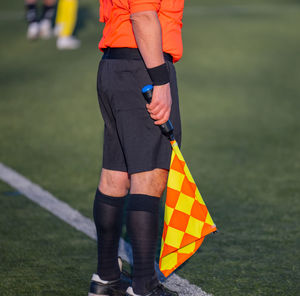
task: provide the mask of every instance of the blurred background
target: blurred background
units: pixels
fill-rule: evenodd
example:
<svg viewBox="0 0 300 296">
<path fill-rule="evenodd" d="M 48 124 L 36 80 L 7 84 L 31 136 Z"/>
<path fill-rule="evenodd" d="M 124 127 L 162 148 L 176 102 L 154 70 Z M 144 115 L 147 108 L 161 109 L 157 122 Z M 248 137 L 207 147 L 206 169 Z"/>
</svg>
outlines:
<svg viewBox="0 0 300 296">
<path fill-rule="evenodd" d="M 176 273 L 214 295 L 300 295 L 299 275 L 300 153 L 300 101 L 300 0 L 228 0 L 185 0 L 183 27 L 184 53 L 182 60 L 176 65 L 183 127 L 183 140 L 182 151 L 200 191 L 219 230 L 218 234 L 209 236 L 195 255 Z M 77 24 L 74 33 L 82 45 L 75 50 L 58 50 L 56 38 L 28 40 L 24 5 L 23 1 L 12 0 L 0 2 L 0 32 L 1 36 L 0 57 L 0 162 L 12 168 L 88 217 L 92 219 L 92 204 L 101 166 L 103 123 L 99 111 L 96 90 L 96 73 L 101 54 L 97 47 L 103 27 L 98 21 L 98 2 L 94 0 L 79 0 Z M 5 183 L 0 181 L 0 295 L 86 295 L 90 277 L 96 267 L 96 242 L 82 234 L 33 203 Z"/>
</svg>

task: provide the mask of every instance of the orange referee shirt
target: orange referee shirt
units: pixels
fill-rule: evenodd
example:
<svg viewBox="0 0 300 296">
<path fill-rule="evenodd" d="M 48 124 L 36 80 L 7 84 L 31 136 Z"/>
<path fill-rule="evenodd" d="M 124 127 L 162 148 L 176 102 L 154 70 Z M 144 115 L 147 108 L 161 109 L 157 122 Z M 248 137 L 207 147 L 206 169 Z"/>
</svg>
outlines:
<svg viewBox="0 0 300 296">
<path fill-rule="evenodd" d="M 100 22 L 104 22 L 105 26 L 103 31 L 103 35 L 99 43 L 99 50 L 109 47 L 120 47 L 137 48 L 137 46 L 133 32 L 129 14 L 142 11 L 156 11 L 160 20 L 162 31 L 162 37 L 163 51 L 172 55 L 175 63 L 182 57 L 182 39 L 181 35 L 182 19 L 184 4 L 184 0 L 100 0 Z"/>
</svg>

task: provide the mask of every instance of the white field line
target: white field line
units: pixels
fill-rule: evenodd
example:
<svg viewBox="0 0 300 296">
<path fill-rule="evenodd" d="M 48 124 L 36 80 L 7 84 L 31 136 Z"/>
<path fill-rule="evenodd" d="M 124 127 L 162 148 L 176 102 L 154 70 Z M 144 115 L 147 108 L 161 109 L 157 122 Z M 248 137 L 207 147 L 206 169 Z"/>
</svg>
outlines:
<svg viewBox="0 0 300 296">
<path fill-rule="evenodd" d="M 262 14 L 260 13 L 269 14 L 274 14 L 279 13 L 283 11 L 283 9 L 288 9 L 294 12 L 300 9 L 300 5 L 294 4 L 271 4 L 253 5 L 249 4 L 233 5 L 217 5 L 213 6 L 197 5 L 190 5 L 186 4 L 184 11 L 184 15 L 201 15 L 206 16 L 215 15 L 233 15 Z M 0 21 L 16 21 L 25 20 L 25 11 L 19 10 L 6 10 L 0 11 Z M 91 14 L 98 18 L 98 12 L 96 12 Z"/>
<path fill-rule="evenodd" d="M 38 185 L 32 182 L 12 169 L 0 163 L 0 180 L 8 184 L 12 187 L 35 203 L 36 203 L 76 229 L 82 232 L 94 240 L 97 240 L 95 227 L 93 221 L 86 217 L 85 217 L 76 210 L 72 208 L 66 203 L 61 201 Z M 171 289 L 178 291 L 180 296 L 210 296 L 199 287 L 191 284 L 185 279 L 184 279 L 173 273 L 169 278 L 165 279 L 159 270 L 156 263 L 156 267 L 160 280 L 164 282 L 165 285 Z M 119 248 L 119 255 L 128 262 L 132 263 L 132 251 L 130 245 L 121 238 Z"/>
</svg>

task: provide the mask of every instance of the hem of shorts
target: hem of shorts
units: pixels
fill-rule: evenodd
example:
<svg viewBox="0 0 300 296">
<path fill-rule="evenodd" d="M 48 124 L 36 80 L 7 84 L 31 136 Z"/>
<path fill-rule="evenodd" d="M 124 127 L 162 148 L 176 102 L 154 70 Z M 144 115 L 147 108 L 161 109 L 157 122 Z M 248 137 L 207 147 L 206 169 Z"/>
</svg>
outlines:
<svg viewBox="0 0 300 296">
<path fill-rule="evenodd" d="M 147 167 L 135 169 L 128 170 L 121 168 L 113 168 L 105 167 L 103 166 L 104 169 L 115 171 L 125 172 L 129 174 L 130 175 L 143 172 L 151 171 L 155 169 L 164 169 L 169 171 L 169 165 L 167 166 L 161 165 L 157 165 L 155 166 Z"/>
<path fill-rule="evenodd" d="M 129 170 L 128 169 L 128 174 L 130 175 L 143 172 L 151 171 L 155 169 L 164 169 L 169 171 L 169 165 L 167 166 L 161 165 L 158 165 L 154 166 L 142 168 Z"/>
<path fill-rule="evenodd" d="M 117 171 L 124 172 L 128 173 L 127 169 L 114 167 L 113 168 L 111 167 L 107 167 L 102 165 L 102 168 L 108 170 Z"/>
</svg>

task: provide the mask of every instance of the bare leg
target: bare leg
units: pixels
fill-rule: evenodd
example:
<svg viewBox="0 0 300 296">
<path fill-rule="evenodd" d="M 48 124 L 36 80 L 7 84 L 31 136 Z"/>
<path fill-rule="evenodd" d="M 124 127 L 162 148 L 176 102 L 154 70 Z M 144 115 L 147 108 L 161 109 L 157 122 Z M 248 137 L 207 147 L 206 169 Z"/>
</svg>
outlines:
<svg viewBox="0 0 300 296">
<path fill-rule="evenodd" d="M 55 5 L 56 4 L 56 0 L 45 0 L 43 1 L 44 5 L 51 6 Z"/>
<path fill-rule="evenodd" d="M 106 195 L 116 197 L 121 197 L 125 196 L 128 192 L 130 186 L 130 182 L 129 177 L 127 172 L 116 171 L 105 169 L 103 168 L 101 173 L 99 185 L 98 187 L 100 191 L 101 192 Z"/>
<path fill-rule="evenodd" d="M 102 168 L 99 185 L 99 189 L 102 193 L 110 196 L 119 197 L 123 196 L 127 194 L 129 189 L 131 194 L 142 194 L 159 197 L 160 198 L 166 186 L 168 175 L 168 171 L 163 169 L 155 169 L 151 171 L 144 172 L 133 174 L 129 177 L 128 172 L 115 171 Z"/>
<path fill-rule="evenodd" d="M 138 173 L 131 175 L 131 182 L 130 193 L 133 194 L 143 194 L 153 196 L 160 198 L 166 186 L 167 182 L 168 175 L 168 171 L 163 169 L 153 169 L 155 170 L 139 173 Z"/>
<path fill-rule="evenodd" d="M 36 4 L 37 2 L 37 0 L 25 0 L 25 3 L 26 5 L 31 4 Z"/>
<path fill-rule="evenodd" d="M 57 0 L 45 0 L 42 2 L 46 5 L 50 5 L 49 6 L 55 5 L 56 1 Z M 25 4 L 36 4 L 37 2 L 37 0 L 25 0 Z"/>
</svg>

